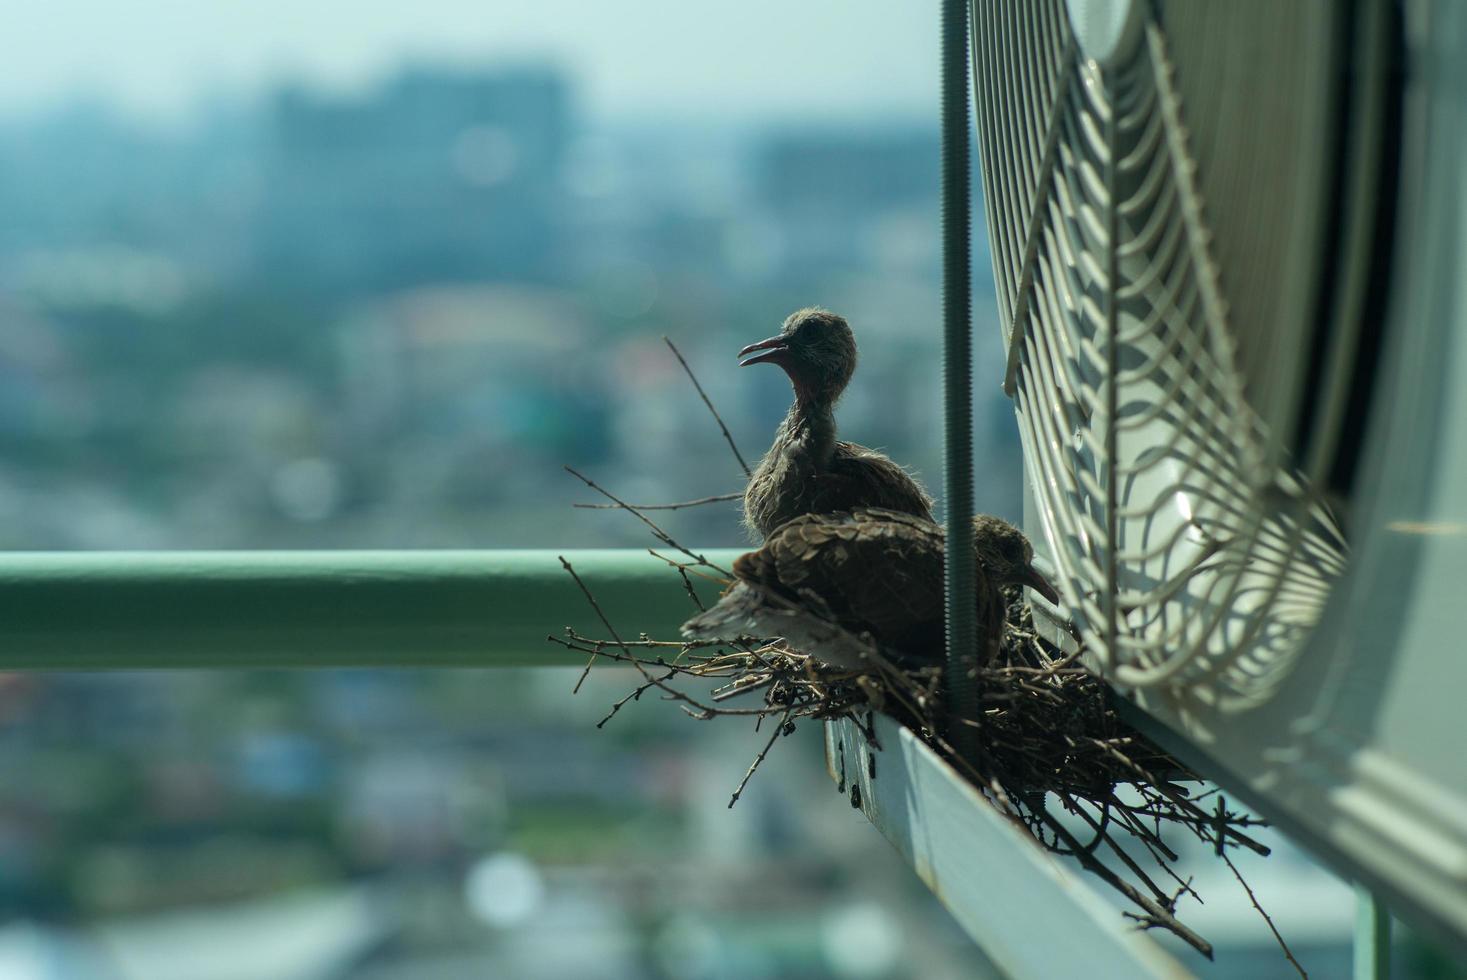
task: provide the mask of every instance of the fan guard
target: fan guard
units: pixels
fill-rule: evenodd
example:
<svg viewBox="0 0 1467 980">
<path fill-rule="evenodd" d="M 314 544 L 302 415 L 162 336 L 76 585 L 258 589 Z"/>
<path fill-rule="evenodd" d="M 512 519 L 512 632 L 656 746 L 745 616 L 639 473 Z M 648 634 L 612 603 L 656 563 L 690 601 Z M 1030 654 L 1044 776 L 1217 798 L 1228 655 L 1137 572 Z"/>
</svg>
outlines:
<svg viewBox="0 0 1467 980">
<path fill-rule="evenodd" d="M 1123 687 L 1171 687 L 1226 711 L 1266 699 L 1317 622 L 1333 581 L 1344 569 L 1345 544 L 1327 510 L 1290 463 L 1291 435 L 1308 409 L 1307 373 L 1315 353 L 1337 150 L 1330 128 L 1346 45 L 1315 42 L 1341 36 L 1342 4 L 1033 2 L 973 5 L 974 67 L 985 200 L 999 307 L 1009 352 L 1005 388 L 1015 400 L 1030 483 L 1067 609 L 1096 666 Z"/>
</svg>

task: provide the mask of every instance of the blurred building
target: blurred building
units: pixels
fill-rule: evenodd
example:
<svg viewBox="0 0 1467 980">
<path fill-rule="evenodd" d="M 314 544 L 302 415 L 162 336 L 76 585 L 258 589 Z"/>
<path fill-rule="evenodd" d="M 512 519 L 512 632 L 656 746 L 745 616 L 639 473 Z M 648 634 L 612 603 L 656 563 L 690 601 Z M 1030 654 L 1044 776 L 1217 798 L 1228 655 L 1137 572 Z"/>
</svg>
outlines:
<svg viewBox="0 0 1467 980">
<path fill-rule="evenodd" d="M 939 142 L 936 130 L 880 127 L 857 131 L 798 130 L 766 137 L 754 163 L 758 198 L 780 229 L 787 276 L 808 276 L 814 269 L 835 267 L 845 269 L 880 264 L 893 258 L 934 277 L 937 270 L 935 222 L 938 211 Z"/>
<path fill-rule="evenodd" d="M 405 73 L 376 93 L 357 98 L 342 98 L 296 89 L 280 92 L 270 112 L 257 256 L 260 276 L 301 287 L 342 293 L 404 287 L 432 281 L 537 281 L 554 278 L 557 247 L 558 181 L 571 123 L 567 84 L 548 68 L 480 74 L 417 71 Z"/>
</svg>

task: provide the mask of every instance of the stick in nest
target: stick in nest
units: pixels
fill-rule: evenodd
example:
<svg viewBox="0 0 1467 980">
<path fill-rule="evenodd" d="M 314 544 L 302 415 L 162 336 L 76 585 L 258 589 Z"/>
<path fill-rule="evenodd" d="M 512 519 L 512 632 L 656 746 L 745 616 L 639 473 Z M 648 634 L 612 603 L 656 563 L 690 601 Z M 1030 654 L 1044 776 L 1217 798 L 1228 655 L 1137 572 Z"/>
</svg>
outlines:
<svg viewBox="0 0 1467 980">
<path fill-rule="evenodd" d="M 648 517 L 638 508 L 621 500 L 569 465 L 565 465 L 564 469 L 592 489 L 611 500 L 617 508 L 631 513 L 648 526 L 656 538 L 664 544 L 686 555 L 694 561 L 695 565 L 708 568 L 718 572 L 726 578 L 731 577 L 731 573 L 711 562 L 705 556 L 696 554 L 679 544 L 665 531 Z"/>
<path fill-rule="evenodd" d="M 738 715 L 773 719 L 777 724 L 730 797 L 735 804 L 787 725 L 800 718 L 859 720 L 874 708 L 890 713 L 923 737 L 978 786 L 986 788 L 990 800 L 1046 848 L 1071 857 L 1138 907 L 1132 916 L 1145 928 L 1165 928 L 1209 957 L 1212 947 L 1175 915 L 1178 897 L 1197 892 L 1171 868 L 1178 856 L 1162 839 L 1163 826 L 1181 829 L 1217 847 L 1246 847 L 1265 854 L 1269 850 L 1247 833 L 1259 820 L 1215 805 L 1210 793 L 1193 796 L 1179 783 L 1197 778 L 1117 717 L 1104 683 L 1042 643 L 1030 627 L 1026 610 L 1015 603 L 998 657 L 979 671 L 979 688 L 986 696 L 983 717 L 969 720 L 985 733 L 977 756 L 959 759 L 942 735 L 941 668 L 902 669 L 874 648 L 863 671 L 830 667 L 777 641 L 744 637 L 731 644 L 623 641 L 607 622 L 609 641 L 570 632 L 556 642 L 594 658 L 630 663 L 642 673 L 642 683 L 614 706 L 608 718 L 653 687 L 698 719 Z M 1167 893 L 1121 844 L 1128 839 L 1142 843 L 1145 856 L 1178 886 Z M 1045 805 L 1052 796 L 1086 824 L 1093 839 L 1085 845 Z M 693 697 L 677 685 L 716 678 L 722 682 L 708 699 Z M 1124 784 L 1138 788 L 1136 801 L 1123 800 L 1115 790 Z M 1121 864 L 1114 868 L 1099 859 L 1099 847 L 1113 852 Z"/>
<path fill-rule="evenodd" d="M 664 336 L 665 343 L 675 356 L 720 428 L 721 432 L 747 479 L 752 478 L 752 472 L 739 451 L 727 427 L 690 367 L 670 338 Z"/>
<path fill-rule="evenodd" d="M 740 492 L 714 495 L 687 501 L 661 504 L 579 503 L 571 504 L 575 509 L 631 509 L 637 511 L 660 510 L 675 510 L 715 503 L 743 499 L 744 494 Z"/>
</svg>

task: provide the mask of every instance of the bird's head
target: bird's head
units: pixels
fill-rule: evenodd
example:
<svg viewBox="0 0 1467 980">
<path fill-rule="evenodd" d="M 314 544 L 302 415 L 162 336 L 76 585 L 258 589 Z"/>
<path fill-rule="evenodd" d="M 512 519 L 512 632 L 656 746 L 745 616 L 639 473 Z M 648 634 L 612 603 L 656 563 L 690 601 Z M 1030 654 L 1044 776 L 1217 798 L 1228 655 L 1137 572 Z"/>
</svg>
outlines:
<svg viewBox="0 0 1467 980">
<path fill-rule="evenodd" d="M 980 515 L 973 518 L 973 538 L 975 554 L 979 565 L 999 586 L 1014 585 L 1028 586 L 1053 603 L 1058 604 L 1059 598 L 1055 589 L 1043 575 L 1033 567 L 1033 547 L 1021 530 L 1004 520 L 988 515 Z"/>
<path fill-rule="evenodd" d="M 789 377 L 799 398 L 809 400 L 834 401 L 846 387 L 856 367 L 857 351 L 852 332 L 846 320 L 837 314 L 818 308 L 807 308 L 795 312 L 785 320 L 782 331 L 777 335 L 747 346 L 739 352 L 742 366 L 771 362 L 781 367 Z"/>
</svg>

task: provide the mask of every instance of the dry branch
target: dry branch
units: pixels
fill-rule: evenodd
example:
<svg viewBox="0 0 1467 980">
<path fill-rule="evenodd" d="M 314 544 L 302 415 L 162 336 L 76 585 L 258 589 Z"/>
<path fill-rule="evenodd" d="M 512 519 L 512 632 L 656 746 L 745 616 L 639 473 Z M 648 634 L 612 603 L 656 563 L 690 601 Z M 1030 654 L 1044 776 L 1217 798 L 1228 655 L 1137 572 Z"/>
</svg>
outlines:
<svg viewBox="0 0 1467 980">
<path fill-rule="evenodd" d="M 675 510 L 715 503 L 742 499 L 745 494 L 741 492 L 708 496 L 692 500 L 662 504 L 580 503 L 575 503 L 571 506 L 580 509 L 630 509 L 636 511 L 659 510 Z"/>
<path fill-rule="evenodd" d="M 670 338 L 664 336 L 665 343 L 675 356 L 718 425 L 723 436 L 742 469 L 746 479 L 752 476 L 751 470 L 739 451 L 727 427 L 688 364 Z"/>
</svg>

